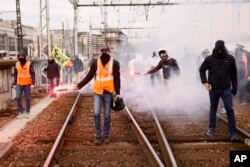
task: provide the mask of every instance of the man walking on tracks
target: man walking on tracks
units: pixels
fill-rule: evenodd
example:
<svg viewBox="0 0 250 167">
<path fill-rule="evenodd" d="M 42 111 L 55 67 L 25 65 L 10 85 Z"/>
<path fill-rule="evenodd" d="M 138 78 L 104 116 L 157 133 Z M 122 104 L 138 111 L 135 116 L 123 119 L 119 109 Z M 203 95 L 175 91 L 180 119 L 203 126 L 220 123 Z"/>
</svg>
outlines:
<svg viewBox="0 0 250 167">
<path fill-rule="evenodd" d="M 216 114 L 218 106 L 219 98 L 222 98 L 226 112 L 227 112 L 227 118 L 229 123 L 230 135 L 230 140 L 235 141 L 239 140 L 236 135 L 236 127 L 234 111 L 233 106 L 233 95 L 235 96 L 237 92 L 237 71 L 236 64 L 235 60 L 233 56 L 228 54 L 228 52 L 222 40 L 218 40 L 215 44 L 215 48 L 214 48 L 211 56 L 206 57 L 199 70 L 200 74 L 201 81 L 209 92 L 210 102 L 209 128 L 207 132 L 208 136 L 212 137 L 215 135 L 216 121 Z M 207 81 L 206 72 L 208 70 L 208 79 Z"/>
<path fill-rule="evenodd" d="M 93 60 L 91 64 L 89 72 L 81 82 L 77 84 L 77 88 L 81 88 L 87 84 L 94 77 L 94 120 L 95 124 L 96 134 L 95 145 L 99 145 L 103 142 L 107 145 L 110 141 L 110 130 L 111 118 L 110 113 L 111 101 L 115 93 L 117 99 L 121 98 L 120 97 L 120 66 L 119 62 L 113 59 L 110 55 L 110 50 L 107 46 L 101 49 L 101 54 L 100 58 Z M 101 123 L 101 107 L 104 103 L 104 114 L 105 116 L 103 129 Z"/>
</svg>

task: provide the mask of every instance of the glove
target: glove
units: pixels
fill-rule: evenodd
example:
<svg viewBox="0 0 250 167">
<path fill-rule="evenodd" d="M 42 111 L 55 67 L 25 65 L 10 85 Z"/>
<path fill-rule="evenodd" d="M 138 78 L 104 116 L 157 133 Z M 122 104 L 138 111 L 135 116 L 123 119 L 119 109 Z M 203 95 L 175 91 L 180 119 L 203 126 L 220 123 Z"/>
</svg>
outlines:
<svg viewBox="0 0 250 167">
<path fill-rule="evenodd" d="M 237 93 L 236 89 L 233 88 L 232 91 L 231 91 L 233 96 L 235 96 Z"/>
</svg>

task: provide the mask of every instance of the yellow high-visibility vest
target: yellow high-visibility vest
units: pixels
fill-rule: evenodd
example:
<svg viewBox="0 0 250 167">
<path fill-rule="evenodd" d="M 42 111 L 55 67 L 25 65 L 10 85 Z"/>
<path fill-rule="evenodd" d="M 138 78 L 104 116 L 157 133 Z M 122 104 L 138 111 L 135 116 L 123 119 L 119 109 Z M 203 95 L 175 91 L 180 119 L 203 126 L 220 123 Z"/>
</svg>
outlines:
<svg viewBox="0 0 250 167">
<path fill-rule="evenodd" d="M 111 93 L 114 93 L 113 68 L 113 58 L 110 58 L 109 62 L 103 67 L 100 57 L 97 61 L 97 67 L 96 74 L 94 82 L 94 93 L 99 94 L 103 94 L 104 90 L 104 89 Z"/>
<path fill-rule="evenodd" d="M 19 61 L 17 63 L 16 61 L 17 77 L 17 84 L 22 85 L 31 85 L 32 83 L 32 79 L 30 73 L 30 67 L 31 63 L 30 61 L 26 61 L 25 65 L 23 66 L 22 67 Z"/>
</svg>

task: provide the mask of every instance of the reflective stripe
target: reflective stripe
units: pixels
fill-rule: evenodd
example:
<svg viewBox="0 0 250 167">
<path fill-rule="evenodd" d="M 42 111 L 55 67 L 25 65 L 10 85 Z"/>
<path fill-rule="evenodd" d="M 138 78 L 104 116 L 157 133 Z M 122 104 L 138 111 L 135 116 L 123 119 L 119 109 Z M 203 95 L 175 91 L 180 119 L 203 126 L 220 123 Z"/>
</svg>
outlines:
<svg viewBox="0 0 250 167">
<path fill-rule="evenodd" d="M 113 76 L 108 77 L 104 78 L 100 78 L 99 76 L 95 78 L 95 80 L 100 81 L 104 81 L 113 80 Z"/>
<path fill-rule="evenodd" d="M 110 63 L 109 65 L 108 76 L 104 78 L 101 78 L 100 75 L 101 73 L 100 68 L 101 64 L 101 60 L 99 57 L 97 63 L 97 68 L 95 80 L 100 81 L 105 81 L 112 80 L 113 78 L 112 69 L 113 71 L 113 58 L 110 58 L 109 63 Z"/>
<path fill-rule="evenodd" d="M 94 92 L 97 94 L 103 94 L 104 90 L 109 91 L 107 92 L 113 93 L 114 91 L 114 85 L 113 68 L 113 58 L 110 58 L 110 59 L 107 64 L 103 67 L 100 57 L 97 61 L 97 67 L 96 74 L 94 82 Z"/>
<path fill-rule="evenodd" d="M 22 67 L 20 62 L 17 62 L 16 64 L 16 68 L 18 72 L 17 75 L 17 84 L 22 85 L 27 85 L 32 83 L 32 81 L 30 71 L 30 67 L 31 63 L 30 61 L 26 61 L 25 65 Z"/>
</svg>

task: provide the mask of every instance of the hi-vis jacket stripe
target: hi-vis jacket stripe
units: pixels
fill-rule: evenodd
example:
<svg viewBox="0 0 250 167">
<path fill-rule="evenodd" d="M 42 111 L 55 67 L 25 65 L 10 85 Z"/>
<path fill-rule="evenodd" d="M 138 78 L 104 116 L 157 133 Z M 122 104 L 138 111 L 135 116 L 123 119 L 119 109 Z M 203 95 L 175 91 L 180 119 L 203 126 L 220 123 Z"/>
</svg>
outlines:
<svg viewBox="0 0 250 167">
<path fill-rule="evenodd" d="M 98 94 L 103 94 L 104 89 L 110 92 L 111 93 L 115 92 L 114 91 L 113 73 L 113 58 L 110 58 L 109 62 L 103 68 L 100 57 L 97 62 L 97 69 L 94 84 L 94 92 Z"/>
<path fill-rule="evenodd" d="M 113 67 L 113 58 L 111 58 L 109 62 L 110 64 L 109 63 L 108 73 L 108 77 L 102 78 L 100 78 L 100 73 L 101 75 L 102 70 L 100 66 L 102 66 L 101 63 L 100 57 L 98 60 L 97 66 L 98 64 L 96 75 L 97 73 L 95 80 L 101 81 L 105 81 L 113 79 L 112 71 Z M 104 66 L 103 68 L 105 68 Z"/>
<path fill-rule="evenodd" d="M 21 66 L 20 62 L 17 62 L 16 65 L 17 73 L 18 71 L 17 78 L 17 84 L 22 85 L 27 85 L 32 84 L 32 80 L 30 72 L 30 68 L 31 62 L 29 61 L 27 61 L 23 67 Z"/>
</svg>

